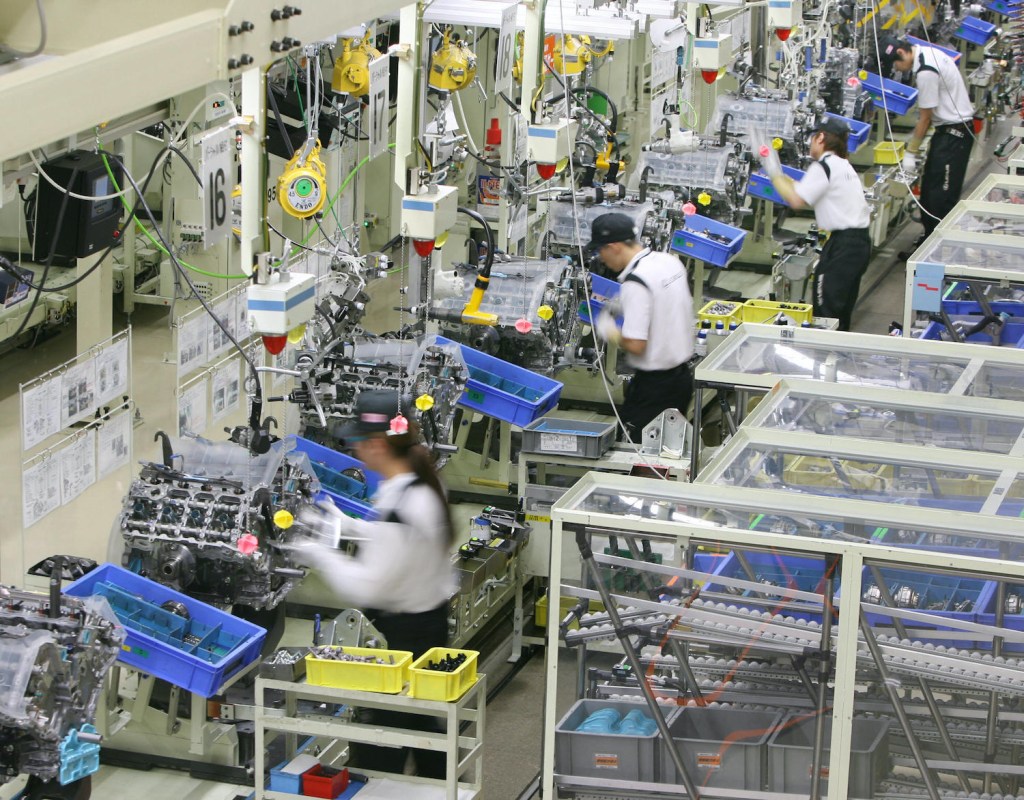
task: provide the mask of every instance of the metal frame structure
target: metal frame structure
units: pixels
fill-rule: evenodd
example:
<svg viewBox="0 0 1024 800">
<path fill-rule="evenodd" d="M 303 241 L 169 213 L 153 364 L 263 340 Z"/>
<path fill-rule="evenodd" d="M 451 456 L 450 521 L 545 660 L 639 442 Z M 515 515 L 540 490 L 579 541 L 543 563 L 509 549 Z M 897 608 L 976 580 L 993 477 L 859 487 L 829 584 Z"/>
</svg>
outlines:
<svg viewBox="0 0 1024 800">
<path fill-rule="evenodd" d="M 1012 456 L 887 442 L 883 449 L 875 442 L 837 436 L 830 436 L 742 427 L 697 479 L 700 484 L 732 483 L 725 473 L 742 459 L 750 448 L 777 452 L 797 458 L 802 456 L 832 465 L 834 483 L 827 480 L 828 473 L 816 473 L 816 478 L 800 485 L 798 491 L 830 496 L 839 491 L 861 491 L 847 479 L 844 462 L 848 465 L 879 465 L 887 468 L 887 474 L 896 475 L 903 468 L 920 469 L 932 480 L 932 492 L 940 492 L 938 474 L 957 475 L 991 480 L 991 487 L 978 513 L 996 515 L 1014 486 L 1024 486 L 1024 459 Z M 750 475 L 763 474 L 773 481 L 773 471 L 783 472 L 784 466 L 780 461 L 768 466 L 765 458 L 758 458 L 750 467 Z M 887 494 L 881 502 L 898 502 Z"/>
<path fill-rule="evenodd" d="M 735 505 L 754 515 L 774 506 L 855 520 L 903 522 L 949 530 L 986 530 L 993 535 L 1019 540 L 1019 525 L 1013 521 L 956 512 L 940 512 L 870 504 L 836 498 L 825 511 L 814 498 L 710 485 L 691 485 L 640 478 L 588 474 L 554 505 L 549 603 L 558 591 L 583 597 L 600 597 L 622 605 L 599 584 L 599 593 L 560 585 L 562 562 L 561 536 L 571 532 L 581 542 L 591 535 L 646 534 L 673 542 L 681 550 L 691 550 L 698 544 L 715 547 L 757 549 L 798 556 L 808 554 L 807 538 L 716 525 L 704 517 L 688 515 L 695 505 L 713 509 L 720 505 Z M 851 541 L 820 539 L 814 544 L 814 556 L 839 557 L 839 579 L 844 600 L 838 608 L 838 629 L 824 633 L 831 639 L 835 665 L 828 789 L 828 798 L 846 798 L 850 775 L 850 747 L 858 660 L 874 665 L 886 681 L 885 652 L 874 639 L 862 613 L 862 578 L 865 566 L 914 568 L 1014 581 L 1024 578 L 1024 565 L 973 556 L 911 550 Z M 643 797 L 694 796 L 680 787 L 587 780 L 567 781 L 554 773 L 554 738 L 550 735 L 545 739 L 541 787 L 544 797 L 555 797 L 556 784 L 570 784 L 586 797 L 603 792 L 618 796 Z M 657 497 L 672 512 L 657 519 L 586 509 L 586 498 L 603 489 L 635 496 Z M 545 727 L 550 732 L 555 728 L 559 632 L 552 624 L 548 630 L 545 697 Z M 980 774 L 989 775 L 984 765 L 925 761 L 919 750 L 913 753 L 924 774 L 937 770 L 977 769 Z M 701 797 L 777 797 L 769 793 L 729 790 L 698 790 Z M 906 732 L 910 726 L 899 699 L 890 691 L 889 700 Z M 685 569 L 674 570 L 657 567 L 659 573 L 678 575 L 690 580 L 708 577 Z M 925 776 L 926 793 L 937 798 L 935 783 Z M 869 652 L 858 655 L 858 640 L 867 641 Z M 616 624 L 617 634 L 629 651 L 628 637 Z M 620 560 L 634 567 L 656 568 L 636 561 Z M 612 564 L 613 556 L 594 557 L 598 563 Z M 906 611 L 896 614 L 910 621 L 914 614 Z M 806 599 L 832 596 L 827 589 L 824 595 L 810 594 Z M 698 621 L 708 606 L 692 614 Z M 1008 632 L 1010 641 L 1020 637 L 1020 632 Z M 618 613 L 608 614 L 616 622 Z"/>
<path fill-rule="evenodd" d="M 807 414 L 810 406 L 833 402 L 842 408 L 835 411 L 835 418 L 846 417 L 855 423 L 865 415 L 896 423 L 917 417 L 916 427 L 933 433 L 939 429 L 949 434 L 943 436 L 940 447 L 949 449 L 996 453 L 1013 456 L 1024 456 L 1024 407 L 1018 402 L 984 398 L 972 398 L 907 391 L 894 392 L 878 387 L 846 384 L 839 386 L 818 382 L 784 379 L 776 385 L 743 422 L 744 428 L 798 432 L 859 438 L 857 430 L 828 428 L 829 421 Z M 966 426 L 973 426 L 979 429 L 1000 424 L 1016 427 L 1016 439 L 1007 438 L 990 447 L 979 446 Z M 874 425 L 864 436 L 873 440 L 907 443 L 903 437 L 910 434 L 901 427 L 889 432 Z M 930 444 L 919 439 L 916 444 Z"/>
<path fill-rule="evenodd" d="M 1024 383 L 1024 352 L 1010 349 L 854 333 L 744 323 L 696 368 L 694 384 L 694 429 L 701 431 L 705 389 L 734 390 L 740 395 L 735 406 L 741 417 L 747 393 L 764 394 L 783 378 L 807 379 L 837 385 L 875 385 L 903 391 L 914 387 L 911 382 L 920 370 L 947 371 L 946 381 L 937 381 L 936 395 L 1005 397 L 1020 393 Z M 890 368 L 892 373 L 883 380 L 840 370 L 837 365 L 840 358 L 845 359 L 854 367 L 871 362 L 877 373 Z M 770 371 L 765 358 L 765 349 L 778 350 L 793 367 L 793 372 Z M 981 382 L 989 369 L 1003 370 L 1005 378 L 1016 374 L 1017 379 L 989 385 Z M 699 476 L 700 449 L 694 448 L 691 458 L 691 476 Z M 730 409 L 729 424 L 734 426 Z"/>
</svg>

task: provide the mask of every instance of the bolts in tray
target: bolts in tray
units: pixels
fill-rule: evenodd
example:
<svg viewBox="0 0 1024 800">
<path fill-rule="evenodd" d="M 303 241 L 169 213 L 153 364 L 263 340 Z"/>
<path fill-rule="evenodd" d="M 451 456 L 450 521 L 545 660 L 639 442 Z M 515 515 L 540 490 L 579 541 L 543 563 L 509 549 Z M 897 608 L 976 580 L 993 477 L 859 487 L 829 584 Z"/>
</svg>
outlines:
<svg viewBox="0 0 1024 800">
<path fill-rule="evenodd" d="M 424 669 L 435 671 L 453 672 L 459 668 L 466 660 L 466 654 L 460 653 L 454 656 L 448 655 L 435 662 L 436 661 L 430 660 Z"/>
<path fill-rule="evenodd" d="M 313 648 L 312 652 L 315 658 L 338 661 L 384 665 L 395 665 L 394 656 L 389 654 L 386 661 L 383 657 L 372 655 L 359 655 L 344 652 L 344 649 L 330 646 L 319 646 Z"/>
</svg>

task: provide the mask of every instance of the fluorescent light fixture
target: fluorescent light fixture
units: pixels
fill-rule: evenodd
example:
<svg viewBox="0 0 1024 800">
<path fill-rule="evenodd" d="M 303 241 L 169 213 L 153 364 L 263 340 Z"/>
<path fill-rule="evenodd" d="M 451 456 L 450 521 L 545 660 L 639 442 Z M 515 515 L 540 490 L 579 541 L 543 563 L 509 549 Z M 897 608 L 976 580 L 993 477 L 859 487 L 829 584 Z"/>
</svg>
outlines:
<svg viewBox="0 0 1024 800">
<path fill-rule="evenodd" d="M 638 0 L 633 6 L 633 10 L 638 14 L 644 15 L 656 19 L 668 19 L 677 17 L 679 13 L 678 3 L 673 0 Z"/>
<path fill-rule="evenodd" d="M 424 10 L 423 20 L 430 23 L 500 28 L 502 10 L 510 4 L 509 0 L 435 0 Z M 524 27 L 524 10 L 520 8 L 518 14 L 517 27 Z"/>
</svg>

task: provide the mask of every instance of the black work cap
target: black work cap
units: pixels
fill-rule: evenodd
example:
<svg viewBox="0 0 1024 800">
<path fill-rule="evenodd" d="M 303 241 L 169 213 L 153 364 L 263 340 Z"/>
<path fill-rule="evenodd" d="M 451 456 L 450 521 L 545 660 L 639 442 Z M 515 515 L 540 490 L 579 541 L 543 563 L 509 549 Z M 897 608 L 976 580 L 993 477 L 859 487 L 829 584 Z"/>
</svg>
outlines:
<svg viewBox="0 0 1024 800">
<path fill-rule="evenodd" d="M 355 418 L 347 422 L 336 435 L 345 442 L 359 439 L 377 433 L 388 432 L 393 418 L 400 412 L 408 418 L 408 409 L 404 398 L 401 398 L 399 392 L 394 390 L 364 390 L 357 396 L 354 409 Z"/>
<path fill-rule="evenodd" d="M 878 58 L 881 64 L 882 76 L 887 78 L 892 72 L 894 63 L 898 57 L 897 50 L 912 51 L 912 45 L 908 42 L 893 35 L 889 34 L 879 38 L 878 45 Z"/>
<path fill-rule="evenodd" d="M 587 246 L 587 250 L 593 251 L 604 245 L 619 242 L 631 241 L 636 239 L 633 220 L 628 216 L 621 213 L 606 213 L 595 218 L 591 227 L 591 240 Z"/>
<path fill-rule="evenodd" d="M 842 138 L 847 138 L 850 134 L 850 128 L 848 124 L 837 117 L 823 115 L 814 129 L 814 133 L 823 132 L 833 134 Z"/>
</svg>

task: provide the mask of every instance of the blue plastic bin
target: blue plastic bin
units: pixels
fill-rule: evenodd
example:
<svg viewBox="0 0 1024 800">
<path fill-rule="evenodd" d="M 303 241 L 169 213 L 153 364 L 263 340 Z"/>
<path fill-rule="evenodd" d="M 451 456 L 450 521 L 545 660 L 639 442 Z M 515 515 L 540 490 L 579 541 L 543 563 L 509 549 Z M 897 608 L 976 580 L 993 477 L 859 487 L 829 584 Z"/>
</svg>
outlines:
<svg viewBox="0 0 1024 800">
<path fill-rule="evenodd" d="M 595 317 L 603 309 L 604 301 L 595 298 L 611 299 L 618 296 L 621 286 L 617 281 L 608 279 L 594 274 L 590 274 L 591 297 L 589 302 L 585 300 L 581 301 L 578 310 L 578 316 L 580 320 L 587 324 L 591 323 L 590 311 L 593 310 Z"/>
<path fill-rule="evenodd" d="M 978 622 L 983 610 L 991 606 L 997 583 L 976 578 L 962 578 L 955 575 L 933 574 L 916 571 L 882 568 L 880 574 L 894 597 L 900 587 L 909 586 L 919 595 L 919 601 L 913 610 L 925 611 L 933 616 L 972 622 Z M 892 617 L 885 613 L 870 610 L 877 607 L 873 604 L 864 603 L 862 607 L 870 624 L 886 627 L 892 626 Z M 968 648 L 976 646 L 976 642 L 972 640 L 927 639 L 917 635 L 919 641 Z M 869 586 L 874 585 L 874 579 L 869 569 L 865 567 L 862 577 L 862 590 L 866 592 Z M 960 611 L 953 610 L 958 603 L 965 600 L 971 602 L 970 610 Z M 905 622 L 909 628 L 927 629 L 932 626 L 917 622 Z M 930 605 L 942 603 L 942 609 L 929 609 Z M 954 630 L 936 624 L 935 630 Z"/>
<path fill-rule="evenodd" d="M 100 767 L 100 747 L 99 743 L 79 741 L 79 729 L 74 729 L 69 732 L 59 746 L 60 758 L 59 781 L 61 785 L 67 785 L 95 773 Z M 96 734 L 97 730 L 93 725 L 87 723 L 80 726 L 81 733 Z"/>
<path fill-rule="evenodd" d="M 689 258 L 694 258 L 716 266 L 724 267 L 734 257 L 739 253 L 746 235 L 746 231 L 697 214 L 685 217 L 684 226 L 673 233 L 671 245 L 672 251 Z M 718 241 L 703 234 L 704 230 L 718 236 L 726 237 L 727 241 Z"/>
<path fill-rule="evenodd" d="M 781 197 L 773 185 L 770 178 L 764 172 L 758 171 L 750 174 L 747 186 L 747 194 L 751 196 L 788 206 L 787 202 Z M 798 182 L 804 177 L 804 171 L 782 164 L 782 169 L 785 175 Z"/>
<path fill-rule="evenodd" d="M 826 112 L 826 116 L 832 118 L 837 119 L 845 123 L 849 127 L 850 131 L 848 138 L 848 150 L 851 154 L 867 142 L 871 131 L 871 124 L 861 121 L 839 115 Z"/>
<path fill-rule="evenodd" d="M 556 406 L 563 386 L 560 382 L 517 366 L 465 345 L 459 345 L 470 375 L 465 389 L 458 403 L 462 406 L 522 427 L 542 416 Z M 453 343 L 444 337 L 438 336 L 437 343 L 442 345 Z"/>
<path fill-rule="evenodd" d="M 309 456 L 314 472 L 321 483 L 322 493 L 328 497 L 344 512 L 358 518 L 365 519 L 374 516 L 374 511 L 368 500 L 375 494 L 381 478 L 375 473 L 365 468 L 361 461 L 304 438 L 297 437 L 296 451 L 305 453 Z M 359 469 L 366 478 L 366 483 L 343 474 L 344 470 Z"/>
<path fill-rule="evenodd" d="M 1004 324 L 999 346 L 1020 349 L 1024 349 L 1024 321 L 1019 322 L 1008 322 Z M 942 340 L 947 332 L 945 325 L 939 322 L 930 322 L 921 335 L 921 339 L 932 340 Z M 965 341 L 972 343 L 991 344 L 992 338 L 988 332 L 981 332 L 968 337 Z M 970 320 L 965 321 L 970 324 Z"/>
<path fill-rule="evenodd" d="M 820 593 L 824 585 L 825 561 L 821 559 L 785 556 L 768 552 L 747 552 L 745 557 L 753 572 L 755 581 L 766 581 L 779 588 L 789 588 L 801 591 Z M 747 590 L 730 599 L 729 603 L 741 608 L 771 611 L 799 619 L 820 621 L 820 613 L 803 612 L 782 606 L 786 599 L 774 594 L 760 594 L 755 591 Z M 730 552 L 715 568 L 713 575 L 751 581 L 734 552 Z M 723 593 L 727 591 L 723 585 L 717 585 L 711 578 L 702 591 Z M 744 603 L 742 598 L 758 596 L 758 603 Z M 797 603 L 807 601 L 791 601 Z"/>
<path fill-rule="evenodd" d="M 877 109 L 901 115 L 906 114 L 917 102 L 917 89 L 890 79 L 884 79 L 875 73 L 867 72 L 866 77 L 862 82 L 863 88 L 877 99 L 876 104 Z"/>
<path fill-rule="evenodd" d="M 951 316 L 981 315 L 983 313 L 979 303 L 969 299 L 942 299 L 942 308 Z M 1004 313 L 1012 317 L 1024 317 L 1024 302 L 1012 300 L 995 300 L 988 303 L 993 313 L 999 314 Z M 960 283 L 955 283 L 947 293 L 947 297 L 951 293 L 957 293 L 962 287 Z"/>
<path fill-rule="evenodd" d="M 1021 3 L 1010 0 L 988 0 L 988 2 L 983 3 L 984 7 L 989 10 L 1006 16 L 1010 16 L 1016 14 Z"/>
<path fill-rule="evenodd" d="M 955 37 L 976 45 L 983 45 L 995 36 L 996 28 L 995 24 L 970 16 L 965 16 L 954 34 Z"/>
<path fill-rule="evenodd" d="M 213 695 L 228 678 L 259 658 L 267 630 L 108 562 L 67 586 L 64 593 L 78 597 L 99 595 L 107 598 L 127 634 L 118 661 L 205 697 Z M 188 619 L 160 608 L 171 600 L 185 605 L 191 615 Z"/>
<path fill-rule="evenodd" d="M 913 45 L 921 47 L 931 47 L 944 53 L 950 57 L 957 65 L 962 55 L 957 49 L 942 46 L 937 44 L 929 43 L 928 41 L 911 36 L 905 36 L 906 40 Z"/>
<path fill-rule="evenodd" d="M 994 626 L 996 622 L 996 607 L 998 586 L 996 586 L 991 596 L 987 599 L 986 604 L 978 615 L 977 623 Z M 1003 627 L 1016 631 L 1024 631 L 1024 614 L 1012 614 L 1004 612 Z M 1003 652 L 1018 653 L 1024 652 L 1024 643 L 1003 641 Z M 1006 587 L 1006 593 L 1007 597 L 1013 594 L 1024 597 L 1024 585 L 1008 583 Z"/>
</svg>

